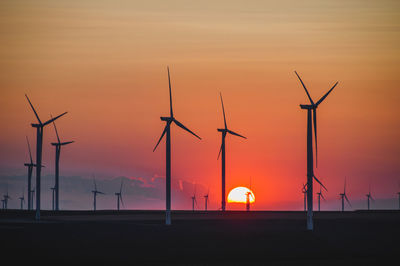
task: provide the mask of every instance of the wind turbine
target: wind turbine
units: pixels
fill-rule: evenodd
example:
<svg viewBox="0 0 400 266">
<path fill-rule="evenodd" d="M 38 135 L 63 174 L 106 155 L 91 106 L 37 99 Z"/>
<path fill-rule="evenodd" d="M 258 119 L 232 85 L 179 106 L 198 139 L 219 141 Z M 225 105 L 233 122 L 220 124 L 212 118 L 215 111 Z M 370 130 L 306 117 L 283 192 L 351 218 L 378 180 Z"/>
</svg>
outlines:
<svg viewBox="0 0 400 266">
<path fill-rule="evenodd" d="M 122 191 L 123 183 L 123 179 L 121 179 L 121 182 L 120 191 L 114 194 L 117 196 L 117 209 L 119 212 L 120 208 L 120 201 L 124 207 L 124 205 L 122 197 Z"/>
<path fill-rule="evenodd" d="M 94 197 L 94 201 L 93 205 L 94 207 L 94 211 L 96 211 L 96 200 L 97 194 L 104 194 L 102 195 L 106 194 L 102 192 L 97 190 L 97 187 L 96 182 L 94 177 L 93 176 L 94 188 L 95 188 L 92 192 Z"/>
<path fill-rule="evenodd" d="M 31 184 L 33 168 L 34 167 L 36 166 L 33 162 L 30 146 L 30 144 L 28 138 L 29 137 L 26 137 L 29 152 L 30 160 L 30 161 L 31 162 L 23 164 L 28 168 L 28 196 L 28 210 L 31 210 L 32 208 L 31 191 Z"/>
<path fill-rule="evenodd" d="M 36 156 L 36 214 L 35 216 L 36 220 L 40 220 L 40 210 L 41 204 L 40 206 L 41 194 L 41 177 L 42 157 L 42 150 L 43 134 L 43 130 L 45 126 L 54 121 L 60 117 L 66 114 L 68 112 L 65 112 L 59 115 L 54 118 L 52 118 L 44 123 L 42 123 L 37 113 L 29 99 L 27 95 L 25 94 L 26 98 L 28 101 L 38 121 L 38 124 L 31 123 L 32 127 L 36 128 L 37 132 Z"/>
<path fill-rule="evenodd" d="M 307 185 L 305 184 L 303 184 L 302 192 L 304 196 L 304 211 L 306 211 L 307 207 L 306 209 L 307 205 L 307 187 L 306 189 Z"/>
<path fill-rule="evenodd" d="M 320 191 L 317 193 L 318 197 L 318 211 L 320 211 L 320 202 L 321 196 L 324 201 L 325 199 L 322 193 L 321 186 L 320 187 Z"/>
<path fill-rule="evenodd" d="M 250 196 L 252 196 L 251 189 L 251 176 L 250 179 L 250 191 L 246 192 L 246 211 L 250 211 Z"/>
<path fill-rule="evenodd" d="M 205 211 L 207 211 L 209 196 L 209 188 L 208 191 L 206 195 L 204 195 L 205 201 Z"/>
<path fill-rule="evenodd" d="M 6 210 L 8 207 L 8 200 L 12 199 L 11 198 L 8 194 L 8 184 L 7 187 L 7 191 L 5 195 L 4 196 L 4 204 Z"/>
<path fill-rule="evenodd" d="M 53 143 L 50 144 L 54 146 L 55 146 L 55 187 L 54 185 L 55 191 L 55 206 L 54 210 L 58 211 L 59 209 L 59 164 L 61 149 L 61 147 L 72 143 L 75 141 L 61 142 L 60 140 L 56 126 L 55 121 L 53 121 L 53 123 L 57 138 L 57 142 Z"/>
<path fill-rule="evenodd" d="M 191 196 L 192 200 L 192 210 L 194 213 L 195 209 L 195 203 L 197 207 L 196 192 L 196 185 L 194 185 L 194 193 L 192 197 Z"/>
<path fill-rule="evenodd" d="M 350 206 L 350 207 L 352 206 L 350 202 L 347 197 L 346 192 L 346 177 L 345 180 L 344 185 L 344 189 L 343 193 L 338 194 L 341 196 L 342 206 L 342 213 L 344 210 L 344 199 L 346 199 L 346 200 Z"/>
<path fill-rule="evenodd" d="M 325 186 L 317 179 L 314 173 L 313 158 L 312 129 L 314 124 L 314 129 L 316 157 L 316 167 L 317 165 L 317 115 L 316 117 L 317 108 L 328 95 L 336 86 L 338 83 L 337 81 L 330 90 L 315 103 L 312 99 L 306 87 L 297 72 L 295 70 L 295 73 L 297 76 L 306 92 L 311 104 L 307 105 L 300 104 L 301 109 L 307 110 L 307 209 L 307 230 L 313 230 L 313 178 L 326 190 Z"/>
<path fill-rule="evenodd" d="M 166 133 L 166 225 L 171 225 L 171 134 L 170 130 L 171 128 L 171 124 L 174 123 L 181 128 L 185 130 L 193 135 L 198 138 L 201 139 L 200 137 L 186 127 L 174 117 L 173 112 L 172 100 L 171 85 L 169 67 L 167 67 L 168 75 L 169 86 L 170 106 L 170 117 L 160 117 L 161 120 L 166 122 L 166 125 L 153 151 L 154 152 L 158 146 L 160 142 Z"/>
<path fill-rule="evenodd" d="M 23 205 L 25 201 L 24 194 L 24 190 L 23 193 L 22 197 L 19 198 L 20 202 L 20 209 L 23 210 Z"/>
<path fill-rule="evenodd" d="M 368 210 L 370 210 L 370 200 L 375 201 L 372 196 L 371 193 L 371 186 L 369 183 L 369 191 L 367 195 L 366 193 L 367 201 Z"/>
<path fill-rule="evenodd" d="M 226 183 L 225 178 L 226 173 L 225 169 L 226 163 L 225 142 L 225 140 L 227 133 L 246 139 L 248 139 L 247 138 L 243 136 L 228 129 L 227 125 L 222 96 L 220 92 L 220 97 L 223 111 L 224 123 L 224 128 L 220 129 L 217 129 L 218 132 L 221 132 L 222 140 L 222 142 L 220 150 L 217 158 L 218 160 L 222 152 L 221 162 L 222 168 L 221 166 L 222 182 L 222 192 L 221 197 L 222 195 L 221 207 L 221 211 L 225 211 L 226 207 L 225 184 Z"/>
<path fill-rule="evenodd" d="M 54 187 L 49 188 L 52 190 L 52 209 L 54 212 L 55 208 L 55 192 L 56 188 Z"/>
</svg>

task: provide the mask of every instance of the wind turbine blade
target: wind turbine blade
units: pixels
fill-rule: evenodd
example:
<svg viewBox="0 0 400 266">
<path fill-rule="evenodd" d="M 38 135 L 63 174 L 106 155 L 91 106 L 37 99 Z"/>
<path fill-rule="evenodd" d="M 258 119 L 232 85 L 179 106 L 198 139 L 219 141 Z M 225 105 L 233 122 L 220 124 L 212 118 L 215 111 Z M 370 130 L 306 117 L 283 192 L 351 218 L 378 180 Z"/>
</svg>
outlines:
<svg viewBox="0 0 400 266">
<path fill-rule="evenodd" d="M 317 122 L 316 109 L 313 109 L 313 117 L 314 129 L 315 143 L 315 147 L 316 157 L 315 155 L 316 163 L 316 168 L 318 165 L 318 155 L 317 138 Z"/>
<path fill-rule="evenodd" d="M 315 175 L 314 174 L 314 178 L 327 192 L 327 188 L 319 181 Z"/>
<path fill-rule="evenodd" d="M 325 199 L 322 193 L 320 194 L 323 200 L 325 200 Z"/>
<path fill-rule="evenodd" d="M 171 86 L 170 75 L 169 66 L 167 66 L 168 76 L 169 88 L 170 104 L 170 116 L 173 117 L 173 112 L 172 101 L 172 97 Z"/>
<path fill-rule="evenodd" d="M 352 206 L 349 200 L 348 199 L 346 193 L 344 196 L 349 205 L 352 207 Z"/>
<path fill-rule="evenodd" d="M 53 121 L 53 123 L 56 134 L 58 142 L 59 143 L 61 143 L 60 140 L 56 126 L 55 121 Z M 51 114 L 51 119 L 53 119 L 52 115 Z"/>
<path fill-rule="evenodd" d="M 320 98 L 315 105 L 318 106 L 330 93 L 336 86 L 338 83 L 337 81 L 333 86 L 325 95 Z"/>
<path fill-rule="evenodd" d="M 218 160 L 221 154 L 222 150 L 222 143 L 218 154 L 217 160 Z"/>
<path fill-rule="evenodd" d="M 73 141 L 70 141 L 61 143 L 59 144 L 63 145 L 67 145 L 75 142 Z"/>
<path fill-rule="evenodd" d="M 27 95 L 26 93 L 25 95 L 35 115 L 40 125 L 41 123 L 42 125 L 42 123 L 36 111 Z"/>
<path fill-rule="evenodd" d="M 193 135 L 201 140 L 201 138 L 193 132 L 190 130 L 177 120 L 176 119 L 172 120 L 174 121 L 176 125 L 177 125 L 183 129 L 187 131 Z"/>
<path fill-rule="evenodd" d="M 160 138 L 159 139 L 154 149 L 153 148 L 153 152 L 155 151 L 159 144 L 165 134 L 167 130 L 170 125 L 170 123 L 168 122 L 165 127 Z"/>
<path fill-rule="evenodd" d="M 220 91 L 220 97 L 222 106 L 223 112 L 224 121 L 225 129 L 227 129 L 226 117 L 225 114 L 223 101 L 222 97 L 222 93 Z"/>
<path fill-rule="evenodd" d="M 241 135 L 230 130 L 227 130 L 227 132 L 233 135 L 235 135 L 242 138 L 247 139 L 247 138 Z"/>
<path fill-rule="evenodd" d="M 44 123 L 43 126 L 45 126 L 50 123 L 51 123 L 62 116 L 68 113 L 66 112 L 65 112 L 61 114 L 56 117 L 49 120 Z"/>
<path fill-rule="evenodd" d="M 122 194 L 120 194 L 120 200 L 122 204 L 123 208 L 124 206 L 124 202 L 123 201 Z"/>
<path fill-rule="evenodd" d="M 296 71 L 295 72 L 295 73 L 300 81 L 307 94 L 308 97 L 312 105 L 314 105 L 314 103 L 305 85 L 300 77 Z"/>
<path fill-rule="evenodd" d="M 33 161 L 31 151 L 29 140 L 27 136 L 26 137 L 28 147 L 29 153 L 31 164 L 33 164 Z"/>
</svg>

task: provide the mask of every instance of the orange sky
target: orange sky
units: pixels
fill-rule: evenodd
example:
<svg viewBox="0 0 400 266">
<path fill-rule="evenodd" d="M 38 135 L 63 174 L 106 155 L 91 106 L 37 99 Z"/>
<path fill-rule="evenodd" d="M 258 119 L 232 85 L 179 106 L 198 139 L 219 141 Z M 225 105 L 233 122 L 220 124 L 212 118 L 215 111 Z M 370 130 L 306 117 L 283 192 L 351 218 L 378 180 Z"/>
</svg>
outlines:
<svg viewBox="0 0 400 266">
<path fill-rule="evenodd" d="M 327 197 L 335 199 L 342 188 L 344 176 L 348 177 L 349 191 L 356 197 L 364 197 L 370 179 L 375 193 L 381 197 L 394 197 L 397 192 L 400 172 L 400 89 L 400 4 L 395 1 L 279 1 L 152 1 L 4 1 L 0 3 L 0 118 L 2 130 L 0 141 L 0 174 L 26 173 L 22 163 L 27 159 L 25 135 L 34 143 L 35 131 L 29 126 L 34 117 L 24 97 L 27 92 L 43 120 L 65 111 L 70 112 L 57 123 L 62 140 L 76 140 L 62 152 L 62 174 L 89 176 L 93 172 L 104 177 L 119 176 L 163 176 L 165 165 L 164 141 L 157 152 L 152 152 L 164 126 L 158 117 L 168 114 L 167 64 L 171 69 L 175 117 L 202 137 L 202 142 L 175 127 L 172 132 L 173 155 L 172 176 L 209 186 L 215 200 L 220 198 L 220 161 L 216 160 L 220 143 L 220 135 L 215 129 L 224 125 L 218 92 L 223 94 L 229 128 L 249 138 L 245 140 L 231 136 L 227 137 L 227 189 L 248 185 L 251 175 L 253 190 L 257 198 L 256 207 L 269 209 L 289 201 L 302 201 L 301 186 L 305 180 L 306 112 L 299 108 L 300 103 L 308 103 L 306 95 L 293 72 L 297 70 L 308 87 L 313 98 L 317 99 L 338 80 L 340 84 L 318 109 L 319 166 L 315 173 L 329 187 Z M 49 126 L 45 131 L 43 160 L 48 167 L 44 171 L 50 175 L 53 170 L 53 149 L 48 143 L 55 140 L 54 130 Z"/>
</svg>

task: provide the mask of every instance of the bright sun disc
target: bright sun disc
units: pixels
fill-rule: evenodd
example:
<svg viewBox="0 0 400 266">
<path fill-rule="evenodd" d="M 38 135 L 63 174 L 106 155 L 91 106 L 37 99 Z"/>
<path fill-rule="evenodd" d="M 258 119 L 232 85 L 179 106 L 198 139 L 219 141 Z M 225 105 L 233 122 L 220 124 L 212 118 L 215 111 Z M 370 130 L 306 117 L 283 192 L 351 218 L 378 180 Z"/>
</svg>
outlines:
<svg viewBox="0 0 400 266">
<path fill-rule="evenodd" d="M 255 197 L 252 191 L 249 189 L 245 187 L 236 187 L 229 192 L 228 197 L 228 202 L 233 203 L 246 203 L 247 198 L 246 195 L 249 191 L 251 193 L 249 197 L 250 203 L 252 203 L 255 201 Z"/>
</svg>

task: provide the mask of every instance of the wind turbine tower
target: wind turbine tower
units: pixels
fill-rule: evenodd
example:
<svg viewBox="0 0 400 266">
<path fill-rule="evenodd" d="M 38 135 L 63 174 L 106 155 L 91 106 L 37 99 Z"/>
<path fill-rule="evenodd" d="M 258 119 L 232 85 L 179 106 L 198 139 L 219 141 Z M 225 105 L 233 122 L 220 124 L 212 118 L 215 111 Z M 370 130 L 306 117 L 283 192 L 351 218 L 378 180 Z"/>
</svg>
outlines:
<svg viewBox="0 0 400 266">
<path fill-rule="evenodd" d="M 367 195 L 366 193 L 367 201 L 367 207 L 369 211 L 370 209 L 370 200 L 374 201 L 374 200 L 371 194 L 371 187 L 369 184 L 369 191 Z"/>
<path fill-rule="evenodd" d="M 192 197 L 191 196 L 192 202 L 192 210 L 194 213 L 195 209 L 195 203 L 197 206 L 196 195 L 196 184 L 194 187 L 194 193 Z"/>
<path fill-rule="evenodd" d="M 206 195 L 204 195 L 205 201 L 205 211 L 207 211 L 208 207 L 209 193 L 209 188 L 208 191 Z"/>
<path fill-rule="evenodd" d="M 93 178 L 94 186 L 94 190 L 92 191 L 94 199 L 93 197 L 93 203 L 94 211 L 96 211 L 96 202 L 97 194 L 104 194 L 102 195 L 106 194 L 102 192 L 97 190 L 97 186 L 96 183 L 95 178 Z"/>
<path fill-rule="evenodd" d="M 28 210 L 32 210 L 33 207 L 32 206 L 31 190 L 32 176 L 33 169 L 36 165 L 33 162 L 30 146 L 30 144 L 28 138 L 29 137 L 26 137 L 29 152 L 30 160 L 30 161 L 31 162 L 23 164 L 28 168 L 28 188 L 27 186 L 28 194 Z"/>
<path fill-rule="evenodd" d="M 52 190 L 52 209 L 54 212 L 55 208 L 55 187 L 51 187 L 50 189 Z"/>
<path fill-rule="evenodd" d="M 24 195 L 24 191 L 22 197 L 19 198 L 20 202 L 20 209 L 23 210 L 23 205 L 25 201 Z"/>
<path fill-rule="evenodd" d="M 317 193 L 318 197 L 318 211 L 320 211 L 320 204 L 321 196 L 324 201 L 325 199 L 322 193 L 321 186 L 320 187 L 320 191 Z"/>
<path fill-rule="evenodd" d="M 171 124 L 174 123 L 181 128 L 190 133 L 199 139 L 201 139 L 200 137 L 186 127 L 174 117 L 173 112 L 172 100 L 171 85 L 169 67 L 167 67 L 168 75 L 169 86 L 170 106 L 170 117 L 160 117 L 161 120 L 166 122 L 166 125 L 153 151 L 154 152 L 158 146 L 165 134 L 166 136 L 166 225 L 171 225 L 171 129 Z"/>
<path fill-rule="evenodd" d="M 347 197 L 346 192 L 346 177 L 345 180 L 344 185 L 344 189 L 343 193 L 341 193 L 339 194 L 341 198 L 342 206 L 342 213 L 344 210 L 344 200 L 345 198 L 347 202 L 350 206 L 351 208 L 351 204 Z"/>
<path fill-rule="evenodd" d="M 56 126 L 55 122 L 53 119 L 53 123 L 57 138 L 57 142 L 53 143 L 51 143 L 55 148 L 55 184 L 54 188 L 55 202 L 55 206 L 53 209 L 57 211 L 59 210 L 59 164 L 61 149 L 61 147 L 70 144 L 74 142 L 75 141 L 61 142 L 60 140 Z"/>
<path fill-rule="evenodd" d="M 28 101 L 38 121 L 38 123 L 37 124 L 31 123 L 32 127 L 36 128 L 37 132 L 36 156 L 36 211 L 35 218 L 36 220 L 40 220 L 41 197 L 41 179 L 42 157 L 42 153 L 43 133 L 44 127 L 50 123 L 54 121 L 60 117 L 66 114 L 67 112 L 62 113 L 62 114 L 57 116 L 54 118 L 52 118 L 44 123 L 42 123 L 37 113 L 29 99 L 27 95 L 25 94 L 26 98 Z"/>
<path fill-rule="evenodd" d="M 226 206 L 226 160 L 225 143 L 225 139 L 227 135 L 227 133 L 246 139 L 247 138 L 243 136 L 228 129 L 227 125 L 222 96 L 220 92 L 220 97 L 222 106 L 224 121 L 224 128 L 220 129 L 220 128 L 216 130 L 221 133 L 222 141 L 217 160 L 221 155 L 221 167 L 222 183 L 221 188 L 222 186 L 221 201 L 221 210 L 225 212 Z"/>
<path fill-rule="evenodd" d="M 122 197 L 122 191 L 123 183 L 123 179 L 121 179 L 121 184 L 119 192 L 115 193 L 115 194 L 117 197 L 117 208 L 118 212 L 120 209 L 120 201 L 124 207 L 124 205 Z"/>
<path fill-rule="evenodd" d="M 313 230 L 313 182 L 314 178 L 325 190 L 327 190 L 324 185 L 317 179 L 314 173 L 313 148 L 313 139 L 312 135 L 313 127 L 314 125 L 315 146 L 316 156 L 316 167 L 317 165 L 317 118 L 316 111 L 317 113 L 317 108 L 322 102 L 336 86 L 338 83 L 337 81 L 330 90 L 315 103 L 312 99 L 306 87 L 297 72 L 295 70 L 295 73 L 300 81 L 309 99 L 310 104 L 306 105 L 300 104 L 301 109 L 307 110 L 307 230 Z"/>
</svg>

